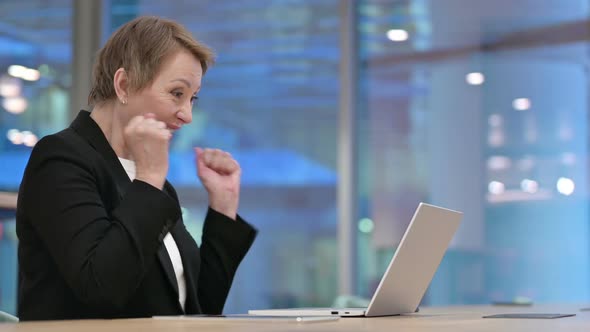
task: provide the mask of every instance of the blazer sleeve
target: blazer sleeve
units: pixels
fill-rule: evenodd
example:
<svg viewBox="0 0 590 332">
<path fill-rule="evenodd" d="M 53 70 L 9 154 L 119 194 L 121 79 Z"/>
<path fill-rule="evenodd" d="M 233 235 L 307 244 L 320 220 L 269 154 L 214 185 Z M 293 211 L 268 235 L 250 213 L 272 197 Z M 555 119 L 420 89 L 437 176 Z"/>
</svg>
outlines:
<svg viewBox="0 0 590 332">
<path fill-rule="evenodd" d="M 180 208 L 177 202 L 160 190 L 146 183 L 136 180 L 130 184 L 119 205 L 111 211 L 106 210 L 98 189 L 98 183 L 108 179 L 98 179 L 92 169 L 90 158 L 83 158 L 73 145 L 57 136 L 48 136 L 36 145 L 24 177 L 20 195 L 29 221 L 48 249 L 65 281 L 82 302 L 106 310 L 122 308 L 140 284 L 153 259 L 148 259 L 155 255 L 165 233 L 173 226 L 180 216 Z"/>
<path fill-rule="evenodd" d="M 209 208 L 204 224 L 201 248 L 201 263 L 198 285 L 199 303 L 204 314 L 221 314 L 237 268 L 251 246 L 257 234 L 257 230 L 247 223 L 239 216 L 234 220 L 214 210 Z"/>
</svg>

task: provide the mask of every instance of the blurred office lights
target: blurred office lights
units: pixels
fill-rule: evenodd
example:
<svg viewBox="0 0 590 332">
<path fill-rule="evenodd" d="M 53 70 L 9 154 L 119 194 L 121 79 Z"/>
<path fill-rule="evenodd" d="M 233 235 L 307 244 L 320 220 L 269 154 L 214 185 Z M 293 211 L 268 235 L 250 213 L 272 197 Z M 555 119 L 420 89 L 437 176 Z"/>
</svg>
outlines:
<svg viewBox="0 0 590 332">
<path fill-rule="evenodd" d="M 16 135 L 20 135 L 20 131 L 16 129 L 9 129 L 6 136 L 9 141 L 10 139 L 11 143 L 16 137 Z"/>
<path fill-rule="evenodd" d="M 36 135 L 29 131 L 24 131 L 22 132 L 23 136 L 23 144 L 28 147 L 32 147 L 37 143 L 38 139 Z"/>
<path fill-rule="evenodd" d="M 21 81 L 15 78 L 6 75 L 0 78 L 0 96 L 5 98 L 16 97 L 21 95 Z"/>
<path fill-rule="evenodd" d="M 15 129 L 12 129 L 8 131 L 7 137 L 13 144 L 18 145 L 22 144 L 23 142 L 23 134 L 19 131 Z"/>
<path fill-rule="evenodd" d="M 504 134 L 502 130 L 498 128 L 494 128 L 489 132 L 488 137 L 488 142 L 489 146 L 494 147 L 499 147 L 503 145 L 505 140 L 505 138 Z"/>
<path fill-rule="evenodd" d="M 502 127 L 503 121 L 503 117 L 498 114 L 491 114 L 488 118 L 488 122 L 490 129 L 488 135 L 488 145 L 492 147 L 499 147 L 503 145 L 505 141 L 504 131 Z"/>
<path fill-rule="evenodd" d="M 511 164 L 511 159 L 505 156 L 491 156 L 490 158 L 489 156 L 487 163 L 488 169 L 495 171 L 504 170 L 510 168 Z"/>
<path fill-rule="evenodd" d="M 26 146 L 31 147 L 35 145 L 38 141 L 38 137 L 36 135 L 29 131 L 22 131 L 22 132 L 17 129 L 11 129 L 7 131 L 7 137 L 13 144 L 18 145 L 24 144 Z"/>
<path fill-rule="evenodd" d="M 490 127 L 495 127 L 493 128 L 500 127 L 503 123 L 503 117 L 499 114 L 491 114 L 488 118 L 488 123 Z"/>
<path fill-rule="evenodd" d="M 575 165 L 576 161 L 576 156 L 574 153 L 568 152 L 564 152 L 561 157 L 561 161 L 564 165 L 571 166 Z"/>
<path fill-rule="evenodd" d="M 2 103 L 3 108 L 8 112 L 11 113 L 15 114 L 19 114 L 25 111 L 28 105 L 26 99 L 22 97 L 8 97 L 10 98 L 5 98 Z"/>
<path fill-rule="evenodd" d="M 513 108 L 518 111 L 523 111 L 527 110 L 531 108 L 531 101 L 527 98 L 516 98 L 518 99 L 514 99 L 512 103 Z"/>
<path fill-rule="evenodd" d="M 364 218 L 359 221 L 358 226 L 359 231 L 363 233 L 370 233 L 373 231 L 374 227 L 374 223 L 371 219 L 367 218 Z"/>
<path fill-rule="evenodd" d="M 480 85 L 484 83 L 485 81 L 485 77 L 482 73 L 478 72 L 471 72 L 466 75 L 466 82 L 471 85 Z"/>
<path fill-rule="evenodd" d="M 407 40 L 409 36 L 408 32 L 402 29 L 392 29 L 388 31 L 387 32 L 387 38 L 392 41 L 395 42 L 400 42 L 405 41 Z"/>
<path fill-rule="evenodd" d="M 574 192 L 575 188 L 575 184 L 573 180 L 569 178 L 564 177 L 560 177 L 557 182 L 556 187 L 559 193 L 564 195 L 567 196 L 571 195 Z"/>
<path fill-rule="evenodd" d="M 521 187 L 522 191 L 533 194 L 537 192 L 539 187 L 537 182 L 533 180 L 527 179 L 525 179 L 521 181 Z"/>
<path fill-rule="evenodd" d="M 19 65 L 12 65 L 8 67 L 8 74 L 14 77 L 29 81 L 35 81 L 39 80 L 40 76 L 40 72 L 38 70 L 29 68 Z"/>
<path fill-rule="evenodd" d="M 505 185 L 501 182 L 497 181 L 491 181 L 488 186 L 488 190 L 491 194 L 498 195 L 504 193 L 505 189 Z"/>
</svg>

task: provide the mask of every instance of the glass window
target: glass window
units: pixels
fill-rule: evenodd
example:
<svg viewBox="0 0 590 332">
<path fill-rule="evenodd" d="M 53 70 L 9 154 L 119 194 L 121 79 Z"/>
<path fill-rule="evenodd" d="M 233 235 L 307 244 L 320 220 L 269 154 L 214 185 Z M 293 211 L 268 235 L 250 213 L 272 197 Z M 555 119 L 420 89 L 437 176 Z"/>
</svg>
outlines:
<svg viewBox="0 0 590 332">
<path fill-rule="evenodd" d="M 460 0 L 438 1 L 382 1 L 364 0 L 358 4 L 361 78 L 359 117 L 359 189 L 360 218 L 369 218 L 373 227 L 359 233 L 359 292 L 367 296 L 372 294 L 419 202 L 424 201 L 464 211 L 464 219 L 423 301 L 429 304 L 461 304 L 528 299 L 538 302 L 585 301 L 589 296 L 587 138 L 588 97 L 587 48 L 588 1 L 482 1 Z"/>
</svg>

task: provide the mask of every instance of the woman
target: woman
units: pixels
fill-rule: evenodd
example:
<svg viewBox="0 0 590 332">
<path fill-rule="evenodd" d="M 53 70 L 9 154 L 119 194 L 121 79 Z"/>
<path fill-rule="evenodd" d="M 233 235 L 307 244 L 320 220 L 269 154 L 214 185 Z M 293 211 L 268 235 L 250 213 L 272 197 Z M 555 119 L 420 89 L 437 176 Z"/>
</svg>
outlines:
<svg viewBox="0 0 590 332">
<path fill-rule="evenodd" d="M 201 77 L 214 59 L 210 49 L 198 42 L 180 24 L 154 17 L 141 17 L 126 24 L 113 34 L 98 54 L 89 100 L 93 112 L 81 111 L 70 127 L 56 134 L 47 136 L 37 143 L 30 157 L 20 188 L 17 212 L 17 233 L 19 237 L 19 297 L 18 312 L 21 320 L 137 317 L 204 313 L 215 314 L 221 313 L 237 267 L 254 240 L 256 231 L 237 215 L 241 167 L 227 152 L 195 149 L 198 175 L 209 195 L 209 208 L 204 225 L 202 243 L 200 249 L 184 227 L 176 191 L 167 181 L 169 143 L 173 133 L 192 120 L 192 106 L 201 87 Z"/>
</svg>

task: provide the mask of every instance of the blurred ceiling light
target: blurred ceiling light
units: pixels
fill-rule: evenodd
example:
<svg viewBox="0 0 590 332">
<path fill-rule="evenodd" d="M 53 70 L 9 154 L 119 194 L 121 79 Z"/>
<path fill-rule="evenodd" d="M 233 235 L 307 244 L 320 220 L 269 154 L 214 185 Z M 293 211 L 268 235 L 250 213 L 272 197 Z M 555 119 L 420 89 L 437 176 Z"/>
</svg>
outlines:
<svg viewBox="0 0 590 332">
<path fill-rule="evenodd" d="M 574 153 L 568 152 L 566 152 L 562 154 L 561 161 L 564 165 L 572 166 L 575 165 L 576 161 L 576 156 Z"/>
<path fill-rule="evenodd" d="M 25 98 L 21 97 L 12 97 L 10 98 L 5 98 L 2 103 L 3 108 L 10 113 L 17 114 L 23 113 L 27 107 L 27 102 Z"/>
<path fill-rule="evenodd" d="M 521 181 L 521 189 L 525 192 L 533 194 L 537 192 L 538 190 L 538 184 L 536 181 L 528 179 L 525 179 Z"/>
<path fill-rule="evenodd" d="M 13 65 L 9 66 L 7 71 L 9 75 L 10 75 L 14 77 L 20 78 L 25 71 L 27 71 L 28 68 L 25 67 L 20 65 Z"/>
<path fill-rule="evenodd" d="M 491 194 L 498 195 L 504 193 L 505 189 L 505 185 L 501 182 L 497 181 L 491 181 L 488 186 L 488 190 Z"/>
<path fill-rule="evenodd" d="M 387 38 L 392 41 L 397 42 L 405 41 L 407 40 L 409 36 L 408 32 L 402 29 L 392 29 L 388 31 L 387 32 Z"/>
<path fill-rule="evenodd" d="M 9 129 L 6 136 L 8 140 L 13 141 L 13 140 L 16 136 L 20 134 L 20 131 L 17 129 Z"/>
<path fill-rule="evenodd" d="M 491 114 L 488 118 L 488 123 L 490 127 L 498 127 L 502 125 L 503 121 L 503 119 L 501 115 L 499 114 Z"/>
<path fill-rule="evenodd" d="M 502 130 L 498 129 L 492 129 L 490 133 L 488 135 L 488 142 L 489 146 L 494 147 L 499 147 L 503 145 L 505 140 L 504 134 L 503 134 Z"/>
<path fill-rule="evenodd" d="M 0 96 L 6 98 L 19 96 L 21 91 L 20 87 L 18 85 L 4 84 L 0 83 Z"/>
<path fill-rule="evenodd" d="M 490 158 L 489 156 L 487 163 L 488 169 L 496 171 L 501 170 L 508 169 L 511 165 L 511 159 L 507 157 L 503 156 L 491 156 Z"/>
<path fill-rule="evenodd" d="M 23 134 L 19 131 L 15 129 L 11 129 L 7 135 L 9 139 L 13 144 L 18 145 L 22 144 L 23 142 Z"/>
<path fill-rule="evenodd" d="M 5 77 L 0 78 L 0 96 L 5 97 L 3 98 L 15 97 L 19 96 L 21 93 L 21 86 L 20 81 L 14 78 L 7 76 L 3 76 Z"/>
<path fill-rule="evenodd" d="M 29 146 L 27 147 L 32 147 L 36 144 L 38 140 L 37 136 L 29 131 L 23 131 L 22 134 L 23 134 L 23 138 L 22 140 L 24 145 Z"/>
<path fill-rule="evenodd" d="M 8 67 L 8 74 L 14 77 L 29 81 L 35 81 L 39 80 L 40 76 L 41 76 L 39 71 L 35 69 L 28 68 L 20 65 L 12 65 Z"/>
<path fill-rule="evenodd" d="M 36 81 L 40 79 L 40 75 L 41 76 L 39 71 L 35 69 L 30 69 L 26 71 L 21 78 L 28 81 Z"/>
<path fill-rule="evenodd" d="M 479 85 L 483 84 L 485 80 L 485 76 L 482 73 L 478 72 L 473 72 L 466 75 L 466 82 L 471 85 Z"/>
<path fill-rule="evenodd" d="M 564 195 L 567 196 L 571 195 L 574 192 L 575 188 L 575 184 L 573 180 L 565 177 L 560 177 L 557 182 L 556 186 L 559 193 Z"/>
<path fill-rule="evenodd" d="M 363 233 L 370 233 L 373 231 L 374 227 L 374 223 L 371 219 L 367 218 L 364 218 L 360 220 L 358 224 L 359 231 Z"/>
<path fill-rule="evenodd" d="M 513 108 L 518 111 L 524 111 L 530 109 L 531 105 L 531 101 L 527 98 L 516 98 L 518 99 L 514 99 L 512 103 Z"/>
</svg>

